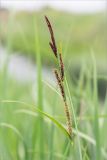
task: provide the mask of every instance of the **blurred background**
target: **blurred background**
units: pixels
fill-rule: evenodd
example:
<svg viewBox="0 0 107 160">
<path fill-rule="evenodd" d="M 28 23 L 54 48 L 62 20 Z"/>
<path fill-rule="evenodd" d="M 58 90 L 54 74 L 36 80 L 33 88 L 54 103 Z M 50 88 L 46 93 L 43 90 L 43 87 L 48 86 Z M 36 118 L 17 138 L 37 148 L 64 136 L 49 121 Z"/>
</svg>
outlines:
<svg viewBox="0 0 107 160">
<path fill-rule="evenodd" d="M 0 132 L 0 155 L 5 160 L 10 160 L 14 159 L 31 160 L 42 157 L 41 160 L 42 160 L 49 156 L 51 160 L 57 158 L 62 159 L 63 150 L 67 143 L 63 143 L 64 137 L 58 129 L 53 129 L 53 125 L 49 125 L 45 122 L 39 121 L 36 116 L 34 120 L 34 114 L 25 110 L 26 108 L 22 102 L 38 105 L 41 109 L 54 116 L 63 123 L 65 123 L 65 119 L 62 107 L 63 103 L 59 97 L 54 91 L 54 87 L 57 88 L 55 79 L 52 70 L 57 66 L 56 61 L 49 46 L 50 36 L 44 17 L 45 15 L 48 17 L 52 24 L 58 48 L 61 43 L 62 49 L 62 54 L 68 79 L 70 91 L 72 92 L 73 100 L 75 107 L 75 111 L 77 115 L 81 114 L 81 106 L 83 106 L 83 116 L 94 115 L 92 102 L 93 96 L 92 83 L 93 79 L 92 74 L 94 65 L 96 66 L 98 81 L 98 104 L 101 105 L 101 113 L 107 113 L 106 112 L 106 108 L 102 111 L 102 106 L 105 105 L 104 100 L 106 96 L 107 78 L 107 1 L 105 0 L 47 0 L 1 0 L 0 3 L 0 102 L 0 127 L 2 128 Z M 90 118 L 88 122 L 82 121 L 85 127 L 80 126 L 80 130 L 94 138 L 93 128 Z M 98 155 L 99 151 L 95 152 L 95 145 L 94 147 L 86 145 L 87 141 L 82 142 L 86 154 L 93 160 L 95 160 L 95 155 Z M 105 139 L 104 139 L 107 129 L 105 120 L 102 129 L 101 127 L 102 139 L 102 146 L 107 147 Z M 73 159 L 78 160 L 78 153 L 74 147 L 72 153 Z M 40 142 L 40 147 L 45 145 L 43 154 L 38 146 Z M 47 130 L 43 131 L 42 123 L 45 123 Z M 20 133 L 23 135 L 24 141 L 20 140 Z M 52 155 L 53 151 L 53 150 L 59 154 Z M 42 141 L 45 134 L 45 142 Z M 107 152 L 104 157 L 106 157 L 104 160 L 107 158 Z M 23 112 L 25 114 L 15 114 Z M 32 151 L 32 147 L 36 151 Z M 50 153 L 46 152 L 50 149 Z M 61 135 L 59 141 L 59 134 Z"/>
<path fill-rule="evenodd" d="M 36 55 L 35 36 L 38 35 L 40 43 L 40 52 L 42 60 L 42 64 L 47 68 L 55 63 L 52 57 L 52 54 L 48 44 L 49 44 L 49 35 L 46 24 L 44 18 L 46 14 L 51 21 L 54 29 L 56 39 L 58 44 L 61 43 L 62 45 L 63 55 L 65 63 L 67 63 L 67 69 L 76 70 L 78 71 L 83 60 L 90 57 L 92 50 L 94 53 L 97 61 L 97 65 L 100 73 L 101 72 L 107 73 L 106 69 L 107 47 L 106 43 L 107 41 L 107 34 L 106 25 L 107 27 L 106 19 L 107 19 L 106 15 L 107 9 L 106 0 L 101 1 L 99 0 L 90 1 L 86 0 L 87 1 L 82 0 L 70 1 L 41 1 L 37 0 L 37 1 L 32 0 L 32 1 L 26 0 L 28 1 L 22 0 L 24 1 L 18 0 L 1 0 L 0 15 L 0 19 L 1 23 L 0 28 L 0 54 L 3 58 L 8 47 L 9 49 L 10 55 L 10 63 L 9 68 L 10 66 L 9 72 L 15 72 L 16 77 L 22 79 L 26 76 L 26 80 L 28 76 L 31 80 L 35 77 L 35 72 L 32 67 L 32 64 L 36 65 Z M 30 61 L 31 62 L 30 66 L 26 64 Z M 19 73 L 23 75 L 18 77 L 17 77 Z M 26 69 L 26 65 L 30 67 Z M 36 27 L 37 26 L 37 31 L 36 32 Z M 27 74 L 31 75 L 30 77 Z"/>
</svg>

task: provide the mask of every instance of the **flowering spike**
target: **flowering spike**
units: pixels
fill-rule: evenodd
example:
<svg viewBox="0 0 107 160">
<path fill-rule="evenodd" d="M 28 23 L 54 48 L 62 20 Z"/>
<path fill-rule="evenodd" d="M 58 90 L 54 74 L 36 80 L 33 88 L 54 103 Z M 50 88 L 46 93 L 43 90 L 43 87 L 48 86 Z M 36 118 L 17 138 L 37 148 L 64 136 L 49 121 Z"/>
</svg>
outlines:
<svg viewBox="0 0 107 160">
<path fill-rule="evenodd" d="M 48 18 L 45 16 L 45 19 L 50 33 L 51 37 L 51 43 L 50 41 L 51 44 L 50 45 L 53 52 L 57 59 L 57 49 L 54 36 L 53 30 L 50 22 Z"/>
<path fill-rule="evenodd" d="M 59 56 L 60 62 L 60 69 L 61 79 L 63 82 L 64 78 L 64 66 L 62 58 L 62 54 L 60 52 Z"/>
<path fill-rule="evenodd" d="M 45 19 L 51 36 L 51 42 L 49 42 L 49 44 L 55 56 L 59 62 L 59 66 L 60 68 L 59 73 L 57 69 L 54 69 L 55 76 L 60 90 L 63 100 L 64 104 L 65 114 L 66 114 L 67 126 L 68 129 L 67 129 L 70 136 L 71 138 L 72 134 L 72 124 L 71 117 L 68 105 L 67 106 L 66 96 L 66 92 L 65 94 L 63 79 L 64 81 L 64 66 L 62 58 L 62 54 L 61 47 L 59 49 L 61 50 L 57 52 L 57 49 L 55 41 L 54 36 L 53 30 L 50 22 L 48 18 L 45 16 Z"/>
<path fill-rule="evenodd" d="M 66 98 L 65 94 L 64 87 L 60 78 L 60 75 L 59 75 L 57 70 L 55 68 L 54 72 L 59 86 L 61 94 L 63 98 L 63 101 L 66 102 Z"/>
</svg>

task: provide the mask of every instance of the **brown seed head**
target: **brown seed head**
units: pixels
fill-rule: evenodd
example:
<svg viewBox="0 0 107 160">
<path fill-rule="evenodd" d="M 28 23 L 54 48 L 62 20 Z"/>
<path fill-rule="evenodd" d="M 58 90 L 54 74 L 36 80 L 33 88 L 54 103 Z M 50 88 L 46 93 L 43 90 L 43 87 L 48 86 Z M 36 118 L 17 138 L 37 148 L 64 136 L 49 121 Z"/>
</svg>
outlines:
<svg viewBox="0 0 107 160">
<path fill-rule="evenodd" d="M 57 70 L 56 69 L 54 70 L 55 76 L 56 78 L 59 86 L 62 97 L 64 102 L 66 102 L 66 98 L 63 84 Z"/>
<path fill-rule="evenodd" d="M 51 42 L 49 43 L 54 54 L 57 59 L 57 49 L 56 45 L 53 31 L 52 26 L 48 18 L 45 16 L 45 19 L 50 33 L 51 37 Z"/>
<path fill-rule="evenodd" d="M 62 54 L 60 52 L 59 56 L 60 60 L 60 71 L 61 79 L 63 82 L 64 78 L 64 66 L 62 58 Z"/>
<path fill-rule="evenodd" d="M 65 103 L 65 110 L 67 122 L 68 132 L 71 137 L 72 134 L 72 122 L 70 113 L 69 108 L 66 102 Z"/>
</svg>

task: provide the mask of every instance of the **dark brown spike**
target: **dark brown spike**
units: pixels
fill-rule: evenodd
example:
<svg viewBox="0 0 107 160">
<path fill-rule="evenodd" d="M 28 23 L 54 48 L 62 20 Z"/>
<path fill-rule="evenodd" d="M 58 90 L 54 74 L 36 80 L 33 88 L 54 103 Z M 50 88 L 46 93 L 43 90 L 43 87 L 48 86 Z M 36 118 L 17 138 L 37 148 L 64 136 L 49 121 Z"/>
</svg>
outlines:
<svg viewBox="0 0 107 160">
<path fill-rule="evenodd" d="M 55 54 L 56 52 L 54 49 L 54 47 L 52 43 L 50 41 L 49 44 L 56 58 L 57 58 L 57 54 Z"/>
<path fill-rule="evenodd" d="M 57 69 L 54 70 L 55 76 L 56 78 L 59 86 L 62 97 L 64 102 L 66 102 L 66 98 L 65 94 L 64 87 L 61 80 L 59 75 Z"/>
<path fill-rule="evenodd" d="M 68 132 L 71 137 L 72 134 L 72 123 L 70 114 L 69 109 L 67 104 L 66 99 L 64 88 L 62 81 L 60 78 L 60 77 L 57 70 L 55 68 L 54 72 L 59 86 L 62 97 L 64 102 L 65 110 L 66 117 L 67 121 Z"/>
<path fill-rule="evenodd" d="M 53 45 L 50 41 L 49 44 L 52 50 L 54 50 Z"/>
<path fill-rule="evenodd" d="M 72 134 L 72 122 L 70 113 L 69 108 L 66 102 L 65 103 L 65 110 L 67 122 L 68 132 L 71 137 Z"/>
<path fill-rule="evenodd" d="M 48 27 L 51 34 L 53 34 L 53 30 L 50 22 L 48 18 L 45 16 L 45 19 Z"/>
<path fill-rule="evenodd" d="M 49 31 L 51 36 L 51 39 L 52 43 L 51 41 L 52 47 L 51 45 L 52 51 L 53 51 L 55 56 L 57 57 L 57 49 L 56 45 L 53 31 L 52 26 L 48 18 L 47 17 L 46 15 L 45 18 Z"/>
<path fill-rule="evenodd" d="M 60 62 L 60 71 L 61 79 L 63 82 L 64 78 L 64 66 L 62 58 L 62 54 L 60 52 L 59 56 Z"/>
</svg>

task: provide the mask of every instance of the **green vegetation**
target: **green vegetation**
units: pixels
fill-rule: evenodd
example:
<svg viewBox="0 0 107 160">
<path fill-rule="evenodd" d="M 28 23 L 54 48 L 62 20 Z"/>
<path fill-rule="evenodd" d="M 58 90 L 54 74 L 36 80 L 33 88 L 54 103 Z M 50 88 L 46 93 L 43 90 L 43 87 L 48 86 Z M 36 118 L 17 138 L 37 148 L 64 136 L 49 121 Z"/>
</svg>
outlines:
<svg viewBox="0 0 107 160">
<path fill-rule="evenodd" d="M 45 82 L 42 83 L 37 94 L 37 88 L 35 88 L 35 85 L 29 84 L 24 84 L 24 85 L 14 81 L 8 77 L 5 82 L 5 80 L 2 72 L 0 75 L 0 81 L 1 79 L 0 88 L 1 88 L 0 93 L 1 96 L 0 101 L 0 143 L 0 158 L 5 160 L 10 159 L 10 160 L 19 159 L 27 160 L 40 159 L 48 159 L 52 160 L 61 159 L 67 159 L 71 158 L 77 160 L 83 159 L 84 160 L 99 160 L 106 160 L 107 158 L 106 150 L 107 146 L 106 142 L 107 120 L 107 96 L 102 104 L 98 98 L 96 72 L 94 61 L 90 58 L 91 63 L 89 68 L 84 61 L 84 66 L 82 66 L 80 76 L 76 84 L 71 80 L 68 74 L 67 75 L 66 91 L 71 112 L 73 107 L 76 120 L 76 124 L 78 128 L 77 132 L 75 129 L 75 122 L 73 125 L 73 133 L 72 142 L 65 129 L 66 121 L 65 115 L 63 109 L 63 102 L 59 90 L 57 90 L 57 86 L 55 87 Z M 94 78 L 93 81 L 94 91 L 92 88 L 92 82 L 90 77 L 93 73 Z M 37 98 L 41 91 L 42 97 Z M 78 143 L 78 138 L 79 138 L 80 147 Z M 86 83 L 84 87 L 84 85 L 84 78 Z M 42 107 L 37 104 L 41 103 Z M 38 84 L 38 86 L 40 82 L 40 77 Z M 71 97 L 73 104 L 71 103 Z M 74 122 L 74 116 L 72 121 Z M 79 156 L 82 155 L 82 158 Z"/>
<path fill-rule="evenodd" d="M 107 125 L 107 96 L 104 97 L 103 102 L 98 98 L 98 80 L 99 78 L 107 81 L 107 77 L 99 75 L 97 68 L 96 52 L 94 53 L 92 49 L 87 51 L 87 45 L 80 48 L 74 46 L 74 37 L 77 45 L 78 38 L 84 31 L 84 37 L 88 31 L 81 27 L 84 26 L 90 30 L 90 25 L 93 29 L 95 22 L 99 27 L 99 22 L 103 22 L 103 15 L 87 16 L 82 17 L 86 23 L 82 24 L 81 18 L 77 16 L 73 16 L 72 21 L 73 25 L 69 20 L 70 15 L 52 11 L 43 11 L 36 13 L 36 19 L 34 13 L 22 13 L 15 15 L 15 20 L 12 16 L 8 24 L 8 34 L 2 35 L 2 39 L 6 44 L 8 54 L 10 54 L 13 49 L 21 51 L 31 57 L 36 59 L 38 70 L 38 80 L 34 84 L 28 83 L 20 83 L 14 80 L 14 76 L 9 78 L 8 71 L 8 57 L 3 69 L 0 73 L 0 160 L 70 160 L 107 160 L 107 145 L 106 141 Z M 63 50 L 62 56 L 65 62 L 67 62 L 67 57 L 73 61 L 78 56 L 85 54 L 85 50 L 89 55 L 87 60 L 85 56 L 82 56 L 82 63 L 79 61 L 80 69 L 80 73 L 77 80 L 73 75 L 69 75 L 68 64 L 65 63 L 65 90 L 69 107 L 72 114 L 73 128 L 73 132 L 72 141 L 66 129 L 66 119 L 63 108 L 63 101 L 59 90 L 57 84 L 55 86 L 45 81 L 41 71 L 42 69 L 42 65 L 41 60 L 43 59 L 45 64 L 51 64 L 55 66 L 56 62 L 49 48 L 48 42 L 49 40 L 47 28 L 43 17 L 44 13 L 50 16 L 54 24 L 54 30 L 56 34 L 56 38 L 58 41 L 62 40 Z M 103 40 L 102 34 L 98 34 L 96 40 L 97 42 L 95 52 L 98 48 L 99 57 L 106 54 L 103 54 L 103 41 L 100 46 L 101 36 Z M 70 24 L 76 30 L 70 33 L 68 29 Z M 86 43 L 90 46 L 94 40 L 89 38 L 91 40 Z M 18 33 L 17 23 L 21 24 L 20 29 Z M 102 54 L 99 49 L 102 45 Z M 77 32 L 78 28 L 82 30 Z M 29 15 L 33 14 L 33 18 Z M 93 23 L 90 23 L 92 19 Z M 78 24 L 76 29 L 76 23 Z M 72 41 L 72 47 L 70 44 Z M 80 25 L 77 23 L 79 21 Z"/>
<path fill-rule="evenodd" d="M 70 64 L 81 61 L 82 57 L 88 57 L 86 56 L 90 54 L 90 51 L 91 47 L 94 51 L 96 55 L 98 61 L 105 60 L 106 56 L 106 32 L 107 34 L 106 27 L 106 13 L 101 13 L 89 15 L 77 15 L 53 10 L 49 9 L 44 9 L 38 12 L 24 12 L 15 13 L 14 16 L 13 20 L 13 24 L 10 29 L 9 31 L 8 28 L 8 22 L 10 21 L 5 21 L 1 23 L 1 27 L 0 31 L 1 37 L 2 42 L 6 43 L 7 39 L 8 31 L 11 32 L 12 36 L 12 50 L 19 51 L 19 52 L 28 56 L 32 58 L 32 59 L 36 59 L 35 52 L 35 40 L 34 35 L 36 35 L 35 30 L 34 20 L 36 20 L 38 24 L 40 32 L 40 43 L 42 47 L 41 48 L 41 54 L 43 61 L 44 64 L 52 65 L 52 58 L 51 54 L 48 54 L 52 51 L 48 48 L 48 41 L 49 37 L 48 34 L 47 29 L 43 20 L 44 19 L 44 15 L 49 15 L 49 18 L 51 18 L 53 23 L 52 23 L 55 29 L 56 33 L 55 35 L 57 40 L 57 43 L 62 43 L 63 45 L 63 52 L 65 61 L 68 65 L 68 58 Z M 11 14 L 7 19 L 9 20 L 11 16 Z"/>
</svg>

